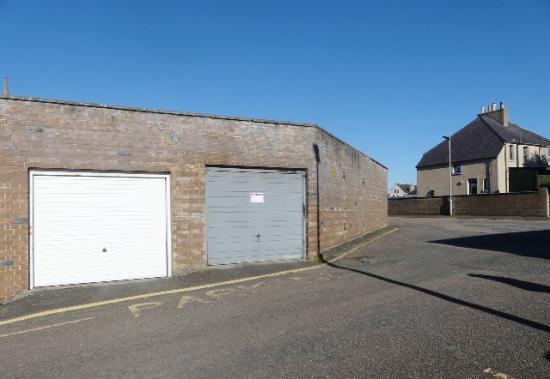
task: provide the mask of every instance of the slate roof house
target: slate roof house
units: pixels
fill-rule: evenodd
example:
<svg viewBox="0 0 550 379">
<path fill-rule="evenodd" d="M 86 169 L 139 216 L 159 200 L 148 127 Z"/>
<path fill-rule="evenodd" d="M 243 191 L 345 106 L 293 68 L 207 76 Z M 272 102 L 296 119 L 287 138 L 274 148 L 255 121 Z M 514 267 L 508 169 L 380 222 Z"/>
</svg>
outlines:
<svg viewBox="0 0 550 379">
<path fill-rule="evenodd" d="M 388 197 L 392 198 L 409 197 L 418 195 L 416 194 L 417 186 L 413 184 L 409 184 L 395 183 L 388 193 Z"/>
<path fill-rule="evenodd" d="M 499 109 L 494 103 L 489 106 L 487 112 L 483 107 L 480 114 L 472 121 L 463 128 L 451 136 L 452 191 L 453 195 L 462 195 L 484 193 L 501 193 L 510 192 L 510 175 L 511 169 L 530 167 L 546 167 L 550 158 L 550 140 L 527 130 L 509 121 L 508 111 L 501 102 Z M 424 154 L 417 165 L 418 196 L 449 196 L 449 161 L 448 142 L 445 140 Z"/>
</svg>

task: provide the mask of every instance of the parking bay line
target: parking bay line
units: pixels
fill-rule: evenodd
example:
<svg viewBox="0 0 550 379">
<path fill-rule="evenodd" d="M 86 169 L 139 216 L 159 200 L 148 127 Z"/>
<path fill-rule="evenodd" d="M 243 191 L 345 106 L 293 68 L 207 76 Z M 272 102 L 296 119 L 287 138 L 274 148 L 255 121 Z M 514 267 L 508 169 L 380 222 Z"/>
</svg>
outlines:
<svg viewBox="0 0 550 379">
<path fill-rule="evenodd" d="M 79 319 L 65 322 L 47 325 L 40 327 L 18 331 L 10 333 L 2 334 L 1 333 L 0 338 L 3 338 L 18 335 L 25 334 L 33 332 L 52 328 L 57 327 L 59 327 L 67 325 L 79 323 L 84 321 L 88 321 L 93 319 L 93 317 L 89 317 L 87 318 Z"/>
<path fill-rule="evenodd" d="M 10 319 L 0 321 L 0 326 L 21 322 L 33 319 L 83 310 L 137 300 L 141 300 L 156 297 L 190 292 L 224 286 L 262 279 L 288 275 L 326 267 L 328 263 L 333 263 L 351 254 L 364 246 L 377 240 L 398 230 L 397 228 L 393 228 L 372 238 L 342 254 L 322 264 L 303 268 L 293 269 L 266 274 L 214 283 L 189 287 L 156 292 L 137 295 L 84 304 L 53 309 L 30 314 Z"/>
</svg>

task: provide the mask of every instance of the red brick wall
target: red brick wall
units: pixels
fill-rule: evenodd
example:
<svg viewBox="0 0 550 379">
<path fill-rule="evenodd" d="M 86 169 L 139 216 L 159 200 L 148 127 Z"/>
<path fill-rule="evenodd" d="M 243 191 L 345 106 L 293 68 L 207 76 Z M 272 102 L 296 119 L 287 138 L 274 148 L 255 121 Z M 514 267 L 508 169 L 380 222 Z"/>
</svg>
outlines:
<svg viewBox="0 0 550 379">
<path fill-rule="evenodd" d="M 93 106 L 0 97 L 0 290 L 0 302 L 4 302 L 28 287 L 28 195 L 28 172 L 30 168 L 44 168 L 133 172 L 169 172 L 171 177 L 172 260 L 173 274 L 181 274 L 205 264 L 204 243 L 204 182 L 206 165 L 217 165 L 307 169 L 307 213 L 308 257 L 317 254 L 316 162 L 312 144 L 320 145 L 321 229 L 322 251 L 387 225 L 387 203 L 386 199 L 387 173 L 386 169 L 317 127 L 271 122 L 232 119 Z M 336 167 L 337 176 L 332 176 L 332 167 Z"/>
</svg>

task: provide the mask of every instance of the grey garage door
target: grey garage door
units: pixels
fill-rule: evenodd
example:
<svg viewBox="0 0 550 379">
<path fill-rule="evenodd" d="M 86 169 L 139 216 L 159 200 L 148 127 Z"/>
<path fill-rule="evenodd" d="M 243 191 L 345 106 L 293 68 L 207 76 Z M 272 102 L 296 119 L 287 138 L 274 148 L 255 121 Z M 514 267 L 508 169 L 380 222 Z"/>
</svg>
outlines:
<svg viewBox="0 0 550 379">
<path fill-rule="evenodd" d="M 304 246 L 305 172 L 294 171 L 226 168 L 209 167 L 207 171 L 206 201 L 207 207 L 207 248 L 208 264 L 213 265 L 288 259 L 299 259 L 304 257 Z"/>
</svg>

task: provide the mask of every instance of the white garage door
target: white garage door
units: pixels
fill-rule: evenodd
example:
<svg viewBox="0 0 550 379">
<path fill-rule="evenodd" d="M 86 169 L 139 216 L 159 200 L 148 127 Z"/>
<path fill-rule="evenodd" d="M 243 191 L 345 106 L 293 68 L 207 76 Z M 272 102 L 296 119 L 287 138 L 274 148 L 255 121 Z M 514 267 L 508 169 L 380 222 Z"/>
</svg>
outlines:
<svg viewBox="0 0 550 379">
<path fill-rule="evenodd" d="M 32 229 L 31 272 L 31 287 L 84 283 L 130 279 L 160 277 L 169 275 L 169 240 L 167 215 L 169 192 L 168 177 L 163 175 L 79 173 L 31 171 L 31 225 Z"/>
</svg>

